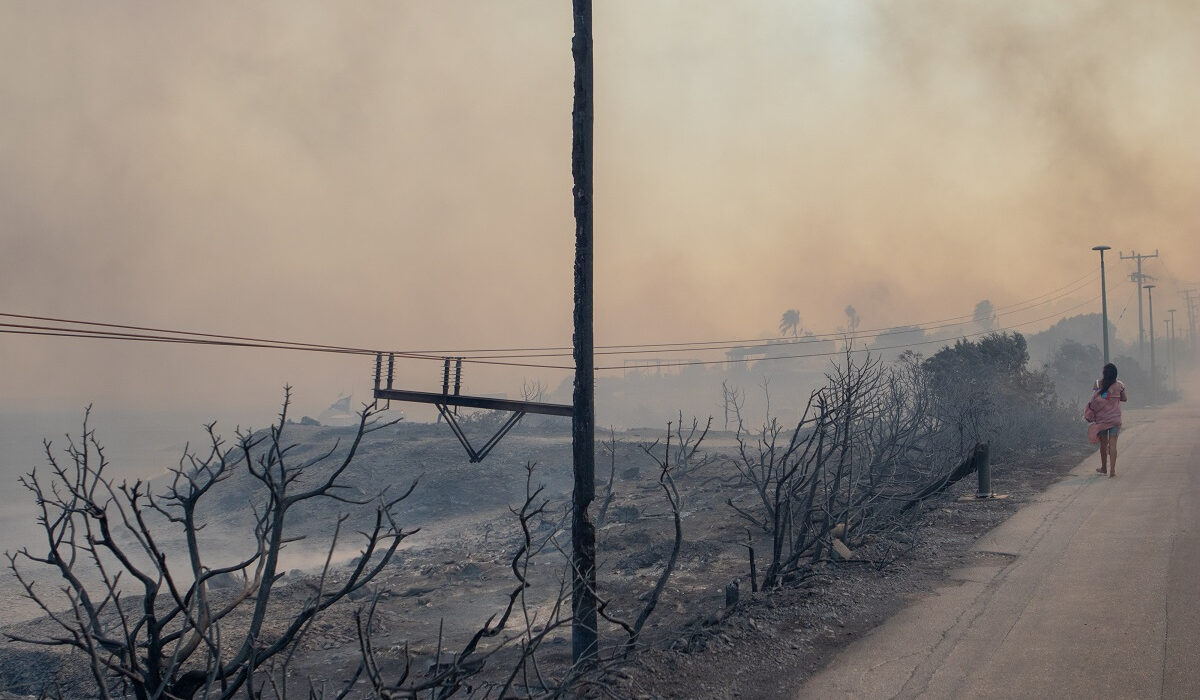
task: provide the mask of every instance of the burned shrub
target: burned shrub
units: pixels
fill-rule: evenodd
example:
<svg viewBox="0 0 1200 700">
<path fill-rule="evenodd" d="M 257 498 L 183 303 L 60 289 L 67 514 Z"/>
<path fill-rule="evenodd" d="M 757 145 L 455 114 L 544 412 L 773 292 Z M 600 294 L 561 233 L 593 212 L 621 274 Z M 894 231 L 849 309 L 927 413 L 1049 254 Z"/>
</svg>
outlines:
<svg viewBox="0 0 1200 700">
<path fill-rule="evenodd" d="M 1020 333 L 993 333 L 974 341 L 964 339 L 942 349 L 922 363 L 932 395 L 933 413 L 942 424 L 956 434 L 958 451 L 962 455 L 976 443 L 988 442 L 1001 451 L 1044 446 L 1072 423 L 1071 415 L 1057 398 L 1053 384 L 1046 372 L 1029 370 L 1029 356 L 1025 339 Z"/>
<path fill-rule="evenodd" d="M 850 351 L 827 373 L 825 385 L 811 393 L 799 421 L 787 427 L 771 415 L 756 432 L 747 431 L 739 406 L 735 407 L 737 455 L 728 461 L 758 497 L 745 507 L 728 498 L 727 504 L 752 526 L 769 537 L 770 550 L 763 575 L 763 588 L 771 588 L 786 579 L 796 580 L 811 564 L 828 559 L 837 541 L 853 544 L 870 534 L 895 527 L 905 500 L 933 479 L 941 478 L 952 459 L 942 425 L 930 412 L 932 402 L 926 374 L 913 355 L 889 367 L 870 354 L 859 360 Z"/>
<path fill-rule="evenodd" d="M 164 492 L 155 494 L 143 481 L 117 482 L 108 475 L 108 460 L 85 415 L 81 437 L 68 442 L 64 461 L 45 443 L 49 475 L 32 471 L 21 480 L 37 500 L 44 545 L 8 553 L 9 567 L 29 596 L 57 629 L 47 636 L 7 633 L 10 640 L 80 651 L 97 696 L 190 698 L 261 694 L 265 685 L 285 684 L 292 656 L 319 615 L 338 602 L 356 596 L 389 562 L 402 541 L 413 533 L 397 525 L 397 506 L 415 487 L 390 496 L 380 492 L 355 499 L 346 494 L 345 475 L 365 434 L 389 424 L 375 422 L 376 406 L 364 406 L 351 444 L 343 457 L 332 459 L 333 451 L 310 459 L 297 459 L 285 437 L 290 396 L 288 389 L 276 424 L 266 431 L 238 431 L 236 443 L 228 447 L 211 424 L 207 426 L 209 443 L 201 452 L 186 451 Z M 280 556 L 286 544 L 296 539 L 290 528 L 304 503 L 328 499 L 348 507 L 373 511 L 372 524 L 360 529 L 361 557 L 345 576 L 331 577 L 330 561 L 347 517 L 342 515 L 333 526 L 326 558 L 316 586 L 297 604 L 281 603 L 275 587 L 284 574 Z M 234 472 L 243 472 L 261 488 L 246 546 L 230 561 L 216 562 L 222 548 L 201 535 L 206 523 L 197 510 L 219 493 Z M 39 587 L 32 571 L 46 572 L 61 579 L 59 589 Z"/>
</svg>

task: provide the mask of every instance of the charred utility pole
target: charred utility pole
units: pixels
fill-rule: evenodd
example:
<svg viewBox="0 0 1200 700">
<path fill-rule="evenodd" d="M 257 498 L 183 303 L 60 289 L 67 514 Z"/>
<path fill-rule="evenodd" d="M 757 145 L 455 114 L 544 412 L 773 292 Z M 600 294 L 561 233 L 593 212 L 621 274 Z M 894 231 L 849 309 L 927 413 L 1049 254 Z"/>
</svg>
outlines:
<svg viewBox="0 0 1200 700">
<path fill-rule="evenodd" d="M 574 214 L 576 222 L 576 250 L 574 268 L 574 322 L 573 353 L 575 365 L 572 429 L 573 446 L 572 591 L 572 658 L 575 663 L 594 661 L 598 651 L 595 530 L 588 511 L 595 494 L 594 411 L 593 262 L 593 97 L 592 0 L 572 0 L 574 31 L 572 49 L 575 70 L 572 121 L 572 163 Z"/>
<path fill-rule="evenodd" d="M 1138 292 L 1139 352 L 1140 357 L 1144 359 L 1145 353 L 1144 328 L 1143 315 L 1142 292 L 1145 284 L 1153 279 L 1142 273 L 1142 262 L 1146 259 L 1158 257 L 1159 253 L 1157 248 L 1153 254 L 1144 255 L 1131 250 L 1130 256 L 1120 253 L 1120 260 L 1136 260 L 1137 269 L 1136 273 L 1131 273 L 1130 278 L 1137 286 Z"/>
</svg>

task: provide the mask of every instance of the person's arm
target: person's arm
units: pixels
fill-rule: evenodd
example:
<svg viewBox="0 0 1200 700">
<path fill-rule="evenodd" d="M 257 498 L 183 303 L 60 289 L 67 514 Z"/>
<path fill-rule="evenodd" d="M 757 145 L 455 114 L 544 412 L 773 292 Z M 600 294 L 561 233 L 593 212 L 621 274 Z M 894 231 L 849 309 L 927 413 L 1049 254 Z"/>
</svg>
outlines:
<svg viewBox="0 0 1200 700">
<path fill-rule="evenodd" d="M 1124 386 L 1122 382 L 1121 386 L 1120 399 L 1121 402 L 1125 402 L 1128 400 L 1125 386 Z"/>
</svg>

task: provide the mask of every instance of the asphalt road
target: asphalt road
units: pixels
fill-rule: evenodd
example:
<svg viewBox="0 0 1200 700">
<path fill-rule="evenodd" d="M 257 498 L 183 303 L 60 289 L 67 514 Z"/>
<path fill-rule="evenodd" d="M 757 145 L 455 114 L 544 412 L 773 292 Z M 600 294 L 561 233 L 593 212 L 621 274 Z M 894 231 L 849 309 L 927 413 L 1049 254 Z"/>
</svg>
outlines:
<svg viewBox="0 0 1200 700">
<path fill-rule="evenodd" d="M 845 652 L 798 690 L 800 698 L 1200 698 L 1200 401 L 1200 386 L 1188 392 L 1191 399 L 1162 408 L 1128 412 L 1119 444 L 1118 476 L 1112 480 L 1095 473 L 1099 456 L 1090 457 L 1036 501 L 977 542 L 979 565 L 956 572 L 953 583 L 915 602 Z M 1002 492 L 1002 480 L 992 484 Z"/>
</svg>

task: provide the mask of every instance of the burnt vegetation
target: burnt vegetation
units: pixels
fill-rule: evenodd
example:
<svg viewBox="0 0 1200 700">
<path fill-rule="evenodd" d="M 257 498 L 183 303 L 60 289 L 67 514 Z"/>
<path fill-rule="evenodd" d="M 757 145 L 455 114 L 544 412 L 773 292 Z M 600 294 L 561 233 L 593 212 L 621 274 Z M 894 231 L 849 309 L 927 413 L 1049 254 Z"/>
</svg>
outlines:
<svg viewBox="0 0 1200 700">
<path fill-rule="evenodd" d="M 361 590 L 387 565 L 404 539 L 415 533 L 398 525 L 397 505 L 412 493 L 415 483 L 396 495 L 384 489 L 361 499 L 346 495 L 344 478 L 365 435 L 388 424 L 376 422 L 377 409 L 365 406 L 351 444 L 342 459 L 330 460 L 338 446 L 311 459 L 293 460 L 285 431 L 291 391 L 286 392 L 278 423 L 265 432 L 239 431 L 231 446 L 208 425 L 209 445 L 201 452 L 185 451 L 166 488 L 156 495 L 144 481 L 114 482 L 103 447 L 85 417 L 79 441 L 69 440 L 64 463 L 45 442 L 49 475 L 31 471 L 22 481 L 38 501 L 45 546 L 8 554 L 10 569 L 28 595 L 54 623 L 58 632 L 42 638 L 9 633 L 13 641 L 71 648 L 83 654 L 98 696 L 149 698 L 231 697 L 247 686 L 257 694 L 265 681 L 275 685 L 288 674 L 291 656 L 319 614 Z M 373 510 L 372 525 L 358 533 L 361 554 L 351 571 L 336 584 L 331 582 L 329 557 L 300 604 L 281 608 L 272 595 L 281 576 L 280 557 L 286 544 L 296 541 L 288 530 L 294 509 L 319 498 Z M 241 470 L 261 486 L 261 499 L 253 504 L 252 534 L 243 556 L 218 564 L 200 537 L 206 525 L 197 508 L 236 471 Z M 55 593 L 38 587 L 25 566 L 48 568 L 63 582 Z M 331 523 L 330 556 L 342 537 L 343 515 Z"/>
<path fill-rule="evenodd" d="M 998 333 L 948 346 L 928 358 L 907 352 L 894 362 L 846 348 L 794 415 L 776 415 L 767 383 L 756 392 L 725 384 L 720 403 L 728 413 L 728 430 L 715 431 L 712 418 L 675 416 L 664 431 L 616 433 L 599 444 L 596 510 L 601 648 L 594 661 L 574 666 L 565 648 L 572 620 L 569 495 L 549 469 L 524 462 L 522 494 L 503 517 L 477 523 L 481 536 L 459 536 L 466 555 L 453 563 L 457 579 L 438 580 L 450 561 L 429 550 L 401 549 L 432 516 L 419 483 L 408 481 L 396 492 L 356 473 L 357 461 L 390 453 L 371 434 L 394 426 L 368 404 L 342 444 L 306 450 L 289 441 L 288 396 L 275 424 L 265 431 L 239 431 L 228 445 L 211 424 L 203 451 L 187 450 L 165 484 L 112 480 L 103 447 L 87 423 L 61 456 L 46 442 L 47 470 L 31 472 L 24 481 L 40 506 L 45 542 L 8 555 L 10 568 L 45 616 L 39 624 L 6 631 L 24 655 L 34 648 L 70 650 L 57 675 L 13 689 L 67 697 L 287 697 L 529 697 L 611 693 L 645 648 L 689 650 L 703 630 L 737 613 L 748 596 L 771 596 L 842 568 L 886 570 L 918 542 L 921 505 L 973 470 L 990 453 L 999 463 L 1053 447 L 1076 423 L 1073 410 L 1057 399 L 1048 372 L 1031 370 L 1023 336 Z M 486 603 L 458 613 L 400 611 L 396 602 L 451 596 L 467 577 L 488 583 Z M 318 564 L 302 576 L 284 570 L 283 551 L 325 531 Z M 206 543 L 208 526 L 223 518 L 244 528 L 243 551 L 235 557 Z M 321 653 L 332 638 L 342 652 L 336 664 L 322 666 Z M 348 540 L 357 555 L 345 561 Z"/>
</svg>

